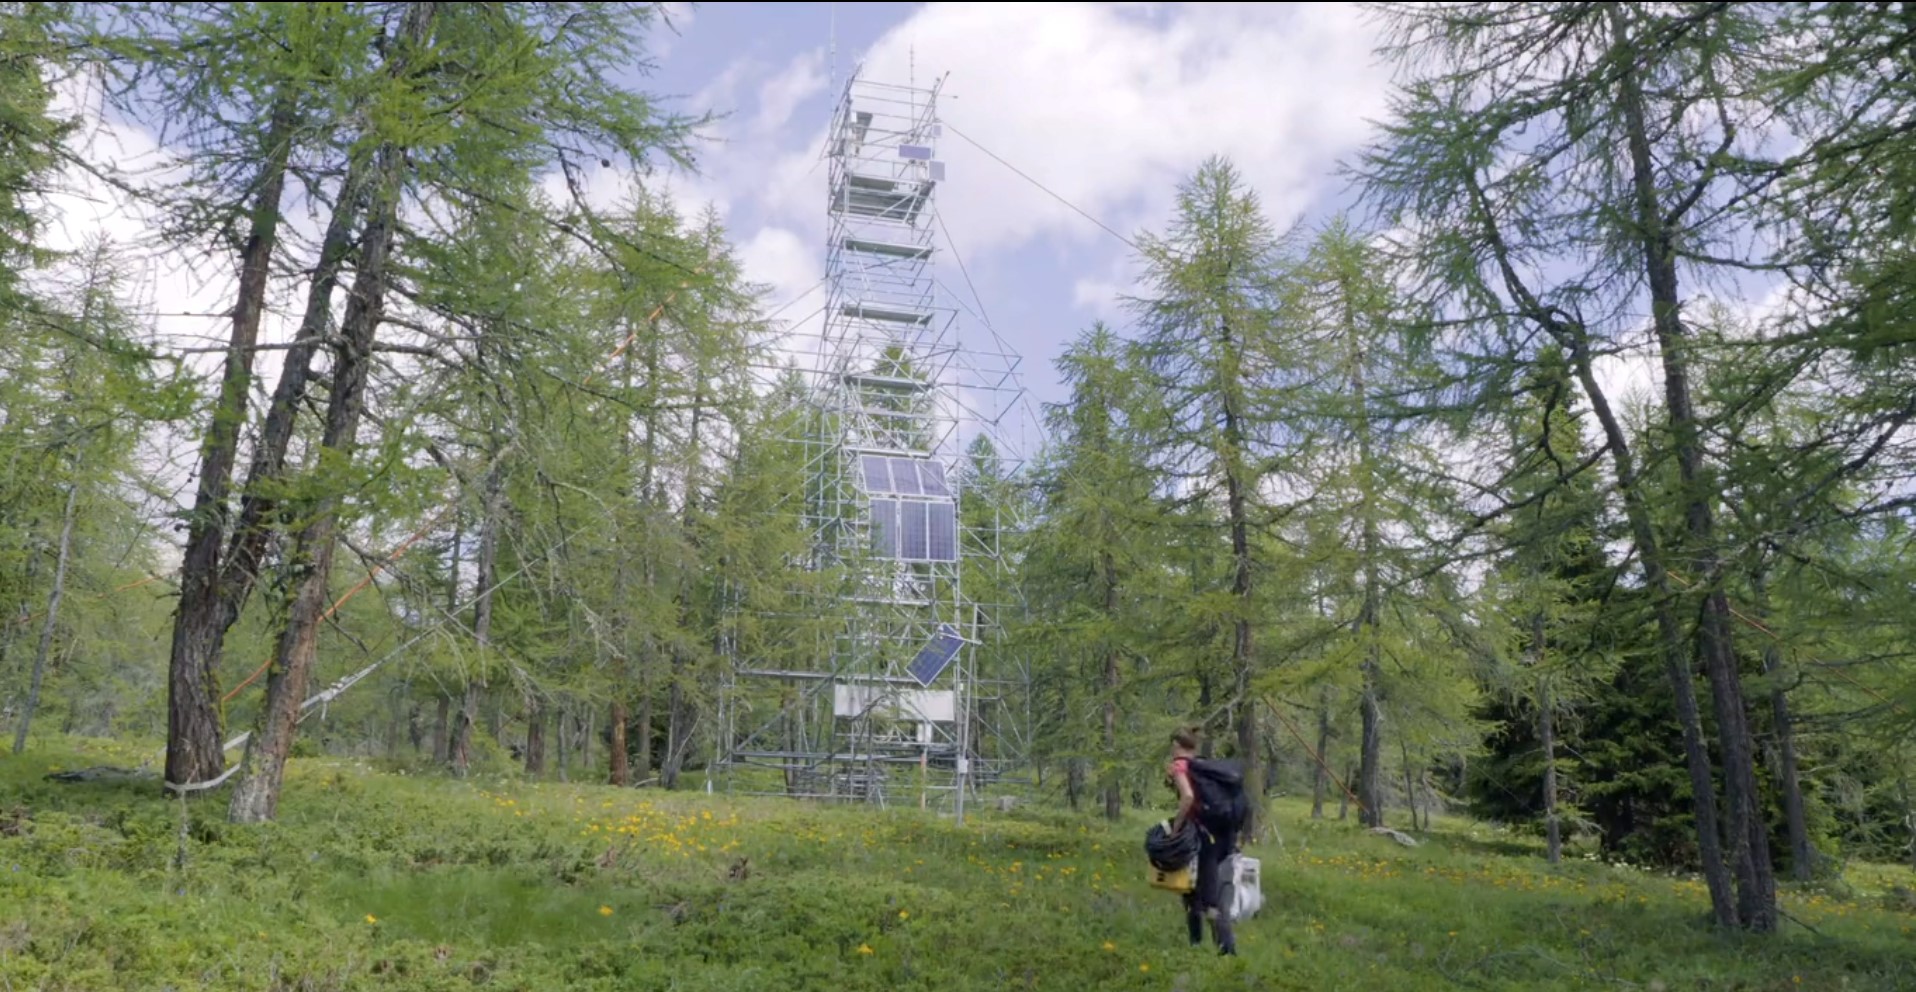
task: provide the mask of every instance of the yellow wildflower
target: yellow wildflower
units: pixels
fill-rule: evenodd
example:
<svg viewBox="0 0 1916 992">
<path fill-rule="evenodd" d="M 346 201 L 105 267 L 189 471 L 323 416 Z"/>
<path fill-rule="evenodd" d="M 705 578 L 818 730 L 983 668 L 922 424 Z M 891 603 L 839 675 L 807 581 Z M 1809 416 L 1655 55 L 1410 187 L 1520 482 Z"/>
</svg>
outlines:
<svg viewBox="0 0 1916 992">
<path fill-rule="evenodd" d="M 608 917 L 613 915 L 613 909 L 608 905 L 601 905 L 598 910 L 600 915 Z"/>
<path fill-rule="evenodd" d="M 858 953 L 862 955 L 868 956 L 874 953 L 873 949 L 867 944 L 861 944 L 858 949 Z"/>
</svg>

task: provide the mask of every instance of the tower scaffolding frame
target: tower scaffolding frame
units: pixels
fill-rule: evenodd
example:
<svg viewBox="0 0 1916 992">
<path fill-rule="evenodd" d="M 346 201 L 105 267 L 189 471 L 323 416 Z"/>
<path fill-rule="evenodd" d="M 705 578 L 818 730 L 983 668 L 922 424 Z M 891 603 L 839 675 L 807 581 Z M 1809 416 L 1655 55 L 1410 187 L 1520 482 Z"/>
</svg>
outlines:
<svg viewBox="0 0 1916 992">
<path fill-rule="evenodd" d="M 786 367 L 805 375 L 803 430 L 787 441 L 803 449 L 804 493 L 794 493 L 810 549 L 800 568 L 815 579 L 801 613 L 758 618 L 796 631 L 783 665 L 769 665 L 731 649 L 718 707 L 720 729 L 713 770 L 729 792 L 947 808 L 962 822 L 966 802 L 1024 767 L 1029 745 L 1029 665 L 1010 645 L 1003 622 L 1014 608 L 1007 539 L 1023 526 L 1015 500 L 995 498 L 1022 467 L 1022 446 L 1009 423 L 1024 410 L 1019 356 L 992 333 L 990 345 L 967 348 L 957 303 L 933 271 L 938 245 L 937 193 L 947 170 L 937 155 L 941 78 L 928 87 L 877 82 L 854 70 L 839 95 L 823 152 L 827 171 L 826 296 L 817 332 L 793 334 Z M 989 443 L 988 466 L 972 459 L 980 437 Z"/>
</svg>

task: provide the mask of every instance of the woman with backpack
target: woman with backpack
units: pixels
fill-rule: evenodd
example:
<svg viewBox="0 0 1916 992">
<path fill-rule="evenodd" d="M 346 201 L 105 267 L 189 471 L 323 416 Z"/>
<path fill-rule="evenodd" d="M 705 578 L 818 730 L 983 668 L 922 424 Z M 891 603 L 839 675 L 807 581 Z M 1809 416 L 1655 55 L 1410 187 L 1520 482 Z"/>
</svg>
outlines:
<svg viewBox="0 0 1916 992">
<path fill-rule="evenodd" d="M 1174 732 L 1168 775 L 1180 802 L 1172 826 L 1174 835 L 1189 826 L 1200 832 L 1195 889 L 1183 897 L 1191 946 L 1202 945 L 1204 919 L 1210 919 L 1214 939 L 1222 956 L 1236 954 L 1230 911 L 1229 883 L 1223 876 L 1227 861 L 1238 849 L 1238 829 L 1244 817 L 1241 774 L 1228 764 L 1198 759 L 1200 741 L 1196 727 Z"/>
</svg>

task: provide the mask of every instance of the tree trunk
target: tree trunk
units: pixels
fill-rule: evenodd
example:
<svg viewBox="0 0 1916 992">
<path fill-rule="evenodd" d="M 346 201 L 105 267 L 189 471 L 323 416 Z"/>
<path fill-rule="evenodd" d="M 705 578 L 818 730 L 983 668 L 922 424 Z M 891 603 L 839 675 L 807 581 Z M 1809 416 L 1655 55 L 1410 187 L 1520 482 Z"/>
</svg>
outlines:
<svg viewBox="0 0 1916 992">
<path fill-rule="evenodd" d="M 1698 646 L 1711 687 L 1723 765 L 1730 863 L 1737 882 L 1737 923 L 1757 933 L 1774 931 L 1778 920 L 1773 870 L 1755 770 L 1754 746 L 1730 628 L 1727 597 L 1722 588 L 1713 514 L 1714 486 L 1706 469 L 1690 388 L 1687 330 L 1683 327 L 1673 226 L 1680 218 L 1665 218 L 1645 113 L 1642 83 L 1628 62 L 1619 75 L 1619 106 L 1625 118 L 1637 220 L 1651 298 L 1651 313 L 1664 375 L 1666 409 L 1683 496 L 1688 545 L 1684 556 L 1694 562 L 1705 595 L 1697 631 Z M 1627 49 L 1631 42 L 1622 10 L 1613 5 L 1608 11 L 1617 46 Z"/>
<path fill-rule="evenodd" d="M 481 684 L 475 680 L 469 679 L 463 688 L 459 706 L 455 714 L 451 750 L 451 761 L 455 775 L 462 778 L 468 776 L 473 756 L 473 738 L 480 702 Z"/>
<path fill-rule="evenodd" d="M 1410 817 L 1411 830 L 1419 829 L 1416 785 L 1407 740 L 1400 736 L 1400 750 L 1404 767 L 1403 772 L 1406 785 L 1406 802 Z"/>
<path fill-rule="evenodd" d="M 1114 645 L 1105 650 L 1103 678 L 1105 697 L 1103 701 L 1103 759 L 1106 764 L 1104 792 L 1104 812 L 1107 820 L 1116 821 L 1122 817 L 1120 770 L 1117 762 L 1118 748 L 1118 695 L 1121 683 L 1121 661 L 1119 652 Z M 1107 621 L 1116 619 L 1119 611 L 1119 588 L 1114 557 L 1107 551 L 1100 556 L 1104 587 L 1103 606 Z"/>
<path fill-rule="evenodd" d="M 660 782 L 663 789 L 675 790 L 682 765 L 684 753 L 689 746 L 685 739 L 689 732 L 689 721 L 685 713 L 685 699 L 680 680 L 683 676 L 682 664 L 675 651 L 671 684 L 668 689 L 668 700 L 666 752 L 661 763 Z"/>
<path fill-rule="evenodd" d="M 1667 676 L 1673 693 L 1673 703 L 1683 738 L 1686 766 L 1690 775 L 1699 854 L 1716 921 L 1724 927 L 1737 926 L 1739 917 L 1723 853 L 1715 800 L 1712 768 L 1704 740 L 1686 638 L 1675 613 L 1662 548 L 1635 469 L 1628 438 L 1595 377 L 1587 339 L 1580 327 L 1571 332 L 1557 325 L 1571 356 L 1581 385 L 1604 432 L 1645 582 L 1650 594 Z"/>
<path fill-rule="evenodd" d="M 259 172 L 247 239 L 241 250 L 238 286 L 220 390 L 201 450 L 197 484 L 180 571 L 181 585 L 169 659 L 168 744 L 164 780 L 180 786 L 216 779 L 224 771 L 216 668 L 224 631 L 221 616 L 221 547 L 227 536 L 229 500 L 241 429 L 248 417 L 247 403 L 277 232 L 296 114 L 288 83 L 287 90 L 276 99 L 265 140 L 267 153 Z"/>
<path fill-rule="evenodd" d="M 77 503 L 78 484 L 69 482 L 56 561 L 55 575 L 35 656 L 28 695 L 18 724 L 12 753 L 17 756 L 25 750 L 32 718 L 38 706 L 48 659 L 57 625 L 67 572 Z"/>
<path fill-rule="evenodd" d="M 1546 823 L 1547 861 L 1551 864 L 1558 864 L 1561 859 L 1561 836 L 1558 809 L 1558 793 L 1554 720 L 1554 704 L 1547 676 L 1540 676 L 1538 687 L 1538 730 L 1544 761 L 1543 784 L 1543 800 Z"/>
<path fill-rule="evenodd" d="M 1516 270 L 1493 220 L 1484 219 L 1503 281 L 1524 314 L 1553 337 L 1570 358 L 1578 380 L 1601 427 L 1616 474 L 1616 481 L 1651 601 L 1678 723 L 1683 735 L 1686 766 L 1690 774 L 1700 860 L 1717 922 L 1724 926 L 1737 926 L 1739 915 L 1722 850 L 1710 760 L 1703 738 L 1685 636 L 1674 609 L 1662 548 L 1643 485 L 1638 476 L 1628 437 L 1594 374 L 1587 329 L 1531 295 Z M 1474 191 L 1481 202 L 1481 189 Z"/>
<path fill-rule="evenodd" d="M 1116 821 L 1122 818 L 1121 770 L 1117 763 L 1116 729 L 1117 725 L 1117 712 L 1115 700 L 1107 700 L 1104 707 L 1105 730 L 1104 734 L 1105 752 L 1104 759 L 1109 765 L 1105 773 L 1104 798 L 1104 814 L 1107 820 Z M 1114 691 L 1116 683 L 1115 664 L 1115 654 L 1107 657 L 1107 687 Z"/>
<path fill-rule="evenodd" d="M 1814 878 L 1818 861 L 1818 855 L 1809 837 L 1806 809 L 1794 737 L 1793 721 L 1786 690 L 1779 686 L 1771 689 L 1771 704 L 1775 728 L 1778 769 L 1786 816 L 1788 834 L 1792 852 L 1792 874 L 1797 881 L 1807 882 Z M 1765 673 L 1773 675 L 1780 667 L 1779 650 L 1773 645 L 1766 647 L 1764 653 Z"/>
<path fill-rule="evenodd" d="M 1774 749 L 1791 851 L 1792 877 L 1799 882 L 1811 882 L 1816 872 L 1818 855 L 1809 837 L 1806 810 L 1794 737 L 1793 719 L 1786 689 L 1780 682 L 1783 670 L 1780 644 L 1773 637 L 1764 644 L 1762 655 L 1763 673 L 1771 681 L 1770 698 L 1774 728 Z M 1769 603 L 1763 570 L 1759 567 L 1751 577 L 1759 620 L 1768 621 Z"/>
<path fill-rule="evenodd" d="M 1347 819 L 1349 803 L 1351 797 L 1348 791 L 1340 790 L 1338 820 L 1341 822 Z M 1355 777 L 1355 769 L 1347 768 L 1345 779 L 1348 781 Z"/>
<path fill-rule="evenodd" d="M 579 768 L 589 773 L 592 768 L 592 736 L 599 731 L 594 721 L 598 716 L 598 710 L 587 708 L 583 714 L 573 714 L 573 730 L 579 730 Z M 582 718 L 585 728 L 578 728 Z"/>
<path fill-rule="evenodd" d="M 645 352 L 644 435 L 636 502 L 644 514 L 647 532 L 658 532 L 664 514 L 657 509 L 663 501 L 658 477 L 660 468 L 660 419 L 664 411 L 662 396 L 662 335 L 650 334 Z M 653 752 L 656 688 L 655 680 L 660 664 L 660 650 L 655 631 L 649 631 L 641 654 L 638 682 L 640 687 L 638 761 L 637 781 L 649 781 L 656 758 Z M 648 600 L 658 595 L 660 566 L 658 548 L 649 544 L 644 547 L 641 578 Z M 631 353 L 628 349 L 628 389 L 631 375 Z"/>
<path fill-rule="evenodd" d="M 1381 751 L 1382 740 L 1381 727 L 1383 717 L 1375 686 L 1376 659 L 1368 657 L 1363 666 L 1364 684 L 1360 699 L 1361 733 L 1357 796 L 1360 806 L 1360 823 L 1368 828 L 1385 826 L 1385 805 Z M 1366 653 L 1375 653 L 1377 646 L 1373 641 Z"/>
<path fill-rule="evenodd" d="M 445 690 L 442 681 L 438 702 L 434 761 L 441 769 L 455 769 L 456 756 L 465 745 L 459 742 L 462 715 L 453 713 L 453 696 Z M 447 575 L 445 616 L 454 623 L 459 613 L 462 588 L 460 579 L 464 550 L 464 516 L 456 508 L 452 515 L 452 534 L 447 556 Z M 462 694 L 459 700 L 462 711 L 464 699 Z"/>
<path fill-rule="evenodd" d="M 570 719 L 568 706 L 562 699 L 557 705 L 556 724 L 557 772 L 560 782 L 570 782 L 568 736 Z"/>
<path fill-rule="evenodd" d="M 295 585 L 269 679 L 266 704 L 248 746 L 229 809 L 229 818 L 238 823 L 261 822 L 275 818 L 287 758 L 296 733 L 299 712 L 314 659 L 320 623 L 327 608 L 331 565 L 336 550 L 340 495 L 329 492 L 318 499 L 289 556 Z M 321 443 L 322 450 L 336 452 L 350 463 L 364 404 L 373 346 L 383 314 L 405 165 L 403 151 L 388 143 L 377 152 L 380 183 L 377 202 L 361 241 L 358 268 L 342 324 Z M 399 31 L 406 41 L 394 58 L 393 68 L 402 73 L 410 51 L 424 45 L 436 7 L 430 3 L 414 3 L 408 7 Z"/>
<path fill-rule="evenodd" d="M 451 697 L 441 690 L 437 695 L 435 723 L 433 737 L 433 753 L 432 758 L 434 765 L 442 769 L 450 762 L 451 750 Z"/>
<path fill-rule="evenodd" d="M 1232 657 L 1235 696 L 1232 703 L 1237 739 L 1237 756 L 1243 767 L 1245 792 L 1262 800 L 1263 782 L 1256 712 L 1252 702 L 1252 682 L 1255 664 L 1254 632 L 1252 622 L 1254 584 L 1250 546 L 1249 489 L 1255 480 L 1245 478 L 1240 456 L 1247 448 L 1236 395 L 1242 384 L 1234 380 L 1223 383 L 1223 434 L 1227 513 L 1233 559 L 1232 595 L 1235 601 Z M 1229 364 L 1235 366 L 1240 346 L 1235 342 L 1234 329 L 1226 322 L 1220 327 L 1222 348 L 1232 356 Z M 1262 823 L 1262 801 L 1252 801 L 1250 815 L 1243 827 L 1245 835 L 1254 835 Z"/>
<path fill-rule="evenodd" d="M 1546 616 L 1540 611 L 1531 615 L 1529 655 L 1530 665 L 1535 670 L 1536 686 L 1535 700 L 1538 714 L 1537 731 L 1544 763 L 1541 799 L 1545 813 L 1547 862 L 1558 865 L 1561 857 L 1561 833 L 1558 812 L 1558 795 L 1554 711 L 1555 705 L 1548 672 L 1544 670 L 1547 648 Z"/>
<path fill-rule="evenodd" d="M 485 672 L 489 664 L 490 629 L 493 621 L 500 519 L 501 481 L 500 468 L 495 462 L 488 470 L 483 486 L 481 530 L 476 566 L 473 630 L 478 652 L 478 671 L 469 677 L 460 714 L 454 748 L 454 764 L 457 774 L 463 777 L 469 773 L 472 756 L 472 736 L 486 688 Z"/>
<path fill-rule="evenodd" d="M 699 504 L 703 464 L 702 430 L 706 419 L 707 398 L 704 391 L 707 378 L 705 363 L 701 359 L 692 370 L 693 394 L 685 449 L 681 516 L 679 523 L 681 536 L 691 541 L 694 554 L 700 550 L 697 542 L 698 526 L 695 509 Z M 660 784 L 667 790 L 675 790 L 684 765 L 696 721 L 690 709 L 685 688 L 687 661 L 682 651 L 675 647 L 671 651 L 670 684 L 668 691 L 666 750 L 660 769 Z M 685 572 L 681 568 L 679 589 L 676 597 L 681 636 L 697 623 L 692 594 L 686 583 Z"/>
<path fill-rule="evenodd" d="M 1073 811 L 1077 811 L 1080 807 L 1085 781 L 1085 764 L 1082 758 L 1074 756 L 1067 761 L 1066 795 L 1068 804 Z"/>
<path fill-rule="evenodd" d="M 385 756 L 389 760 L 396 760 L 399 756 L 401 745 L 406 738 L 407 722 L 409 707 L 404 694 L 406 690 L 403 685 L 398 692 L 389 697 L 389 704 L 391 708 L 384 745 Z"/>
<path fill-rule="evenodd" d="M 1313 772 L 1313 799 L 1311 816 L 1312 820 L 1323 820 L 1324 801 L 1329 784 L 1328 756 L 1331 734 L 1331 721 L 1329 692 L 1327 688 L 1321 691 L 1317 714 L 1318 718 L 1317 746 Z"/>
<path fill-rule="evenodd" d="M 540 777 L 544 775 L 546 762 L 545 751 L 545 725 L 547 717 L 542 703 L 536 694 L 528 693 L 525 698 L 526 718 L 527 729 L 524 756 L 524 772 L 530 777 Z"/>
<path fill-rule="evenodd" d="M 407 735 L 411 750 L 415 758 L 423 752 L 426 734 L 422 719 L 422 708 L 418 700 L 410 696 L 411 686 L 409 692 L 407 723 Z"/>
<path fill-rule="evenodd" d="M 313 374 L 313 364 L 333 324 L 333 297 L 353 248 L 353 231 L 370 198 L 373 163 L 363 156 L 350 160 L 335 207 L 322 238 L 318 261 L 314 268 L 300 324 L 291 347 L 287 348 L 262 430 L 250 460 L 238 520 L 231 535 L 220 576 L 222 632 L 232 626 L 259 577 L 258 573 L 275 532 L 271 518 L 279 505 L 270 490 L 285 475 L 288 452 Z"/>
<path fill-rule="evenodd" d="M 638 752 L 636 757 L 637 773 L 633 779 L 635 783 L 650 780 L 654 762 L 653 743 L 653 729 L 655 722 L 653 696 L 649 677 L 641 680 L 642 693 L 636 721 L 639 738 L 637 742 Z M 646 670 L 650 670 L 651 665 L 647 663 Z"/>
<path fill-rule="evenodd" d="M 1253 628 L 1249 618 L 1240 617 L 1235 624 L 1233 645 L 1236 736 L 1237 759 L 1242 763 L 1244 775 L 1243 789 L 1254 799 L 1242 831 L 1247 835 L 1254 835 L 1262 822 L 1262 803 L 1255 798 L 1263 795 L 1263 774 L 1256 712 L 1251 703 L 1254 661 Z M 1233 583 L 1240 610 L 1251 610 L 1251 586 L 1248 555 L 1248 534 L 1244 526 L 1234 525 L 1234 544 L 1238 544 L 1240 536 L 1246 550 Z"/>
<path fill-rule="evenodd" d="M 1899 778 L 1899 791 L 1904 811 L 1904 823 L 1908 836 L 1908 856 L 1910 868 L 1916 869 L 1916 793 L 1912 793 L 1906 770 Z"/>
<path fill-rule="evenodd" d="M 1207 716 L 1211 713 L 1214 703 L 1214 691 L 1209 660 L 1201 656 L 1196 659 L 1194 667 L 1198 686 L 1198 711 Z M 1207 726 L 1206 731 L 1200 741 L 1200 756 L 1207 758 L 1211 757 L 1212 739 Z M 1064 712 L 1070 712 L 1067 708 Z"/>
<path fill-rule="evenodd" d="M 332 298 L 353 245 L 353 231 L 368 194 L 368 167 L 363 157 L 351 161 L 336 205 L 323 237 L 318 264 L 314 269 L 300 327 L 282 360 L 282 368 L 259 439 L 254 443 L 237 520 L 233 526 L 216 582 L 218 603 L 205 634 L 194 649 L 205 653 L 207 671 L 216 671 L 222 656 L 224 636 L 238 620 L 280 527 L 274 518 L 278 503 L 273 491 L 285 475 L 288 452 L 313 374 L 313 364 L 334 321 Z"/>
<path fill-rule="evenodd" d="M 611 721 L 610 734 L 610 768 L 609 781 L 612 786 L 624 787 L 630 784 L 626 737 L 627 707 L 623 701 L 615 700 L 611 705 L 610 717 Z"/>
<path fill-rule="evenodd" d="M 4 664 L 6 658 L 19 631 L 29 623 L 33 617 L 31 599 L 22 597 L 16 618 L 0 621 L 0 665 Z M 30 589 L 33 581 L 37 575 L 37 556 L 29 556 L 23 575 L 23 587 Z"/>
<path fill-rule="evenodd" d="M 328 494 L 318 501 L 313 518 L 298 534 L 288 563 L 295 583 L 288 616 L 277 647 L 267 688 L 267 701 L 254 734 L 249 741 L 240 777 L 231 800 L 228 817 L 238 824 L 275 819 L 285 765 L 296 733 L 300 705 L 304 697 L 315 655 L 321 619 L 327 607 L 330 572 L 337 545 L 337 518 L 340 496 Z M 384 295 L 384 257 L 391 230 L 383 221 L 369 234 L 368 255 L 373 263 L 364 267 L 355 285 L 330 394 L 322 447 L 350 456 L 360 415 L 372 341 Z"/>
<path fill-rule="evenodd" d="M 1361 525 L 1360 542 L 1361 605 L 1357 631 L 1364 644 L 1361 699 L 1360 782 L 1358 792 L 1361 822 L 1371 828 L 1384 826 L 1385 797 L 1382 764 L 1381 646 L 1380 621 L 1382 588 L 1379 567 L 1381 537 L 1379 528 L 1371 428 L 1368 417 L 1366 365 L 1350 287 L 1342 286 L 1343 316 L 1351 396 L 1357 414 L 1354 418 Z M 1412 830 L 1417 827 L 1414 791 L 1407 788 Z M 1411 770 L 1406 766 L 1407 787 Z"/>
<path fill-rule="evenodd" d="M 797 696 L 790 684 L 786 683 L 780 686 L 780 728 L 783 750 L 788 754 L 795 752 L 799 749 L 796 713 Z M 787 795 L 795 795 L 798 791 L 798 775 L 790 759 L 783 759 L 782 770 Z"/>
</svg>

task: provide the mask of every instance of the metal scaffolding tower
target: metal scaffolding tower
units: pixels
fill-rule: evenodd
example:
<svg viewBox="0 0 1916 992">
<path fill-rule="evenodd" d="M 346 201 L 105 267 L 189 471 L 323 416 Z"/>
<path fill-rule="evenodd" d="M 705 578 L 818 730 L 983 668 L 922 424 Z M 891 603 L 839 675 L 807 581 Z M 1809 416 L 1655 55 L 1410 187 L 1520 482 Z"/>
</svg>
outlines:
<svg viewBox="0 0 1916 992">
<path fill-rule="evenodd" d="M 799 497 L 812 548 L 805 569 L 827 579 L 813 601 L 817 621 L 796 666 L 770 667 L 736 657 L 722 695 L 718 770 L 730 790 L 828 799 L 948 807 L 962 820 L 966 801 L 1022 763 L 1026 745 L 1028 668 L 1003 640 L 1002 619 L 1009 609 L 1005 537 L 1018 527 L 1001 495 L 1003 477 L 1018 470 L 1018 444 L 1002 429 L 1019 408 L 1018 357 L 1001 344 L 967 348 L 959 335 L 960 302 L 939 282 L 936 195 L 947 171 L 937 154 L 939 82 L 928 89 L 879 83 L 853 75 L 843 90 L 828 133 L 827 290 L 821 326 L 806 343 L 806 431 L 791 441 L 804 447 L 806 491 Z M 994 453 L 981 471 L 979 451 Z"/>
</svg>

